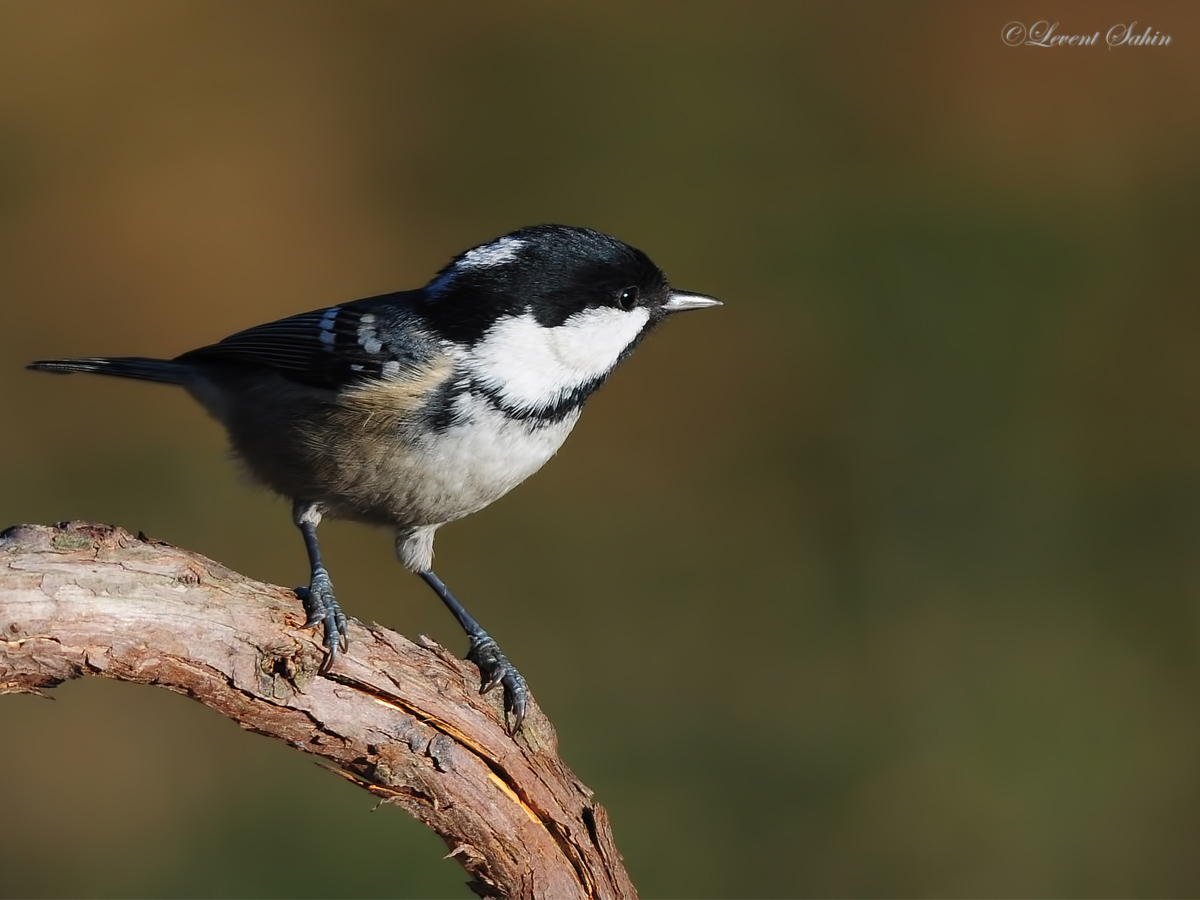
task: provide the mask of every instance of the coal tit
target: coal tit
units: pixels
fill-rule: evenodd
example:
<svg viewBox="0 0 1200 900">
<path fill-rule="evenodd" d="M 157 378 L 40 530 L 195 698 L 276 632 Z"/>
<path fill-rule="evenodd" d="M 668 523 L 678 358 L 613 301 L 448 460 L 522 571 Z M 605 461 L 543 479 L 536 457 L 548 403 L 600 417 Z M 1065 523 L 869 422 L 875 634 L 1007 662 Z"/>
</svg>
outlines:
<svg viewBox="0 0 1200 900">
<path fill-rule="evenodd" d="M 312 311 L 254 327 L 169 360 L 137 357 L 63 359 L 34 362 L 29 368 L 54 372 L 85 372 L 181 385 L 227 428 L 234 451 L 258 480 L 293 502 L 293 518 L 305 541 L 311 568 L 309 588 L 300 590 L 310 628 L 323 623 L 327 667 L 346 645 L 347 625 L 319 551 L 316 530 L 324 515 L 393 527 L 400 562 L 421 576 L 452 612 L 470 639 L 467 657 L 480 667 L 484 693 L 502 683 L 513 734 L 520 727 L 527 704 L 527 684 L 489 634 L 470 615 L 432 570 L 434 536 L 438 527 L 486 507 L 540 469 L 560 447 L 578 419 L 583 404 L 655 325 L 674 312 L 721 305 L 709 296 L 671 289 L 663 272 L 643 252 L 605 234 L 585 228 L 543 224 L 521 229 L 461 253 L 421 289 L 382 295 Z"/>
</svg>

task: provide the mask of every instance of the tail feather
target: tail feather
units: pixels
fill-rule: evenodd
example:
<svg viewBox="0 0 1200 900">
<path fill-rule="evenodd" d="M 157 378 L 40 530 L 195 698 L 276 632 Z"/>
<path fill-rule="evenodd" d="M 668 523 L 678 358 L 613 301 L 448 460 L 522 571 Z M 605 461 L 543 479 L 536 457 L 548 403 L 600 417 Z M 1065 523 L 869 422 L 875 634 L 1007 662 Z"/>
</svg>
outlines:
<svg viewBox="0 0 1200 900">
<path fill-rule="evenodd" d="M 183 384 L 193 369 L 186 364 L 167 360 L 139 357 L 117 357 L 113 358 L 79 358 L 36 361 L 29 364 L 27 369 L 59 373 L 83 372 L 172 384 Z"/>
</svg>

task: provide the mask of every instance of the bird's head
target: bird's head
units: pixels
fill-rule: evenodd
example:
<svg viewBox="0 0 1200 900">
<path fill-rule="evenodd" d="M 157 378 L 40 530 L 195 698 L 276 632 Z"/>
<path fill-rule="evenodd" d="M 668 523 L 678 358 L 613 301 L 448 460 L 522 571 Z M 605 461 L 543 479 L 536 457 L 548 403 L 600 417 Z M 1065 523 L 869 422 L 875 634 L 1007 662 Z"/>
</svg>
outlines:
<svg viewBox="0 0 1200 900">
<path fill-rule="evenodd" d="M 560 404 L 569 397 L 581 400 L 599 385 L 657 323 L 672 313 L 721 305 L 715 298 L 671 288 L 662 270 L 643 252 L 611 236 L 590 229 L 559 225 L 540 225 L 521 229 L 461 253 L 425 287 L 425 312 L 439 334 L 460 347 L 471 374 L 492 389 L 512 408 L 534 411 Z"/>
</svg>

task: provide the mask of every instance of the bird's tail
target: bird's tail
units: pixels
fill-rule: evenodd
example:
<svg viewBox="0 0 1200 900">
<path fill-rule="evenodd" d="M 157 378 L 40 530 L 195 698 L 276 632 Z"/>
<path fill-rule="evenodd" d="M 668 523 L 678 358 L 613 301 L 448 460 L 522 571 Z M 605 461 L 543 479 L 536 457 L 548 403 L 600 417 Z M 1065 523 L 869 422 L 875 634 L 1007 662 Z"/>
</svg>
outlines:
<svg viewBox="0 0 1200 900">
<path fill-rule="evenodd" d="M 172 384 L 184 384 L 193 370 L 186 364 L 168 360 L 139 357 L 118 357 L 114 358 L 81 358 L 35 361 L 26 367 L 33 370 L 61 373 L 82 372 Z"/>
</svg>

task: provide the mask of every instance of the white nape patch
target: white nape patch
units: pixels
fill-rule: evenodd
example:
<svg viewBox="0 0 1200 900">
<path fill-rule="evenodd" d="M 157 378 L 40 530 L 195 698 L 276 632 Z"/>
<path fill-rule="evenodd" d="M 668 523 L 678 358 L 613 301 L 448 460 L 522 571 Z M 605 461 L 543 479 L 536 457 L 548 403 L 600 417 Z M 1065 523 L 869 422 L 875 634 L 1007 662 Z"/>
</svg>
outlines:
<svg viewBox="0 0 1200 900">
<path fill-rule="evenodd" d="M 624 350 L 641 334 L 649 320 L 649 311 L 643 308 L 625 311 L 607 307 L 596 307 L 573 315 L 558 327 L 544 327 L 530 314 L 503 317 L 492 326 L 465 361 L 475 377 L 497 391 L 506 403 L 522 408 L 537 408 L 551 405 L 577 388 L 608 374 Z"/>
<path fill-rule="evenodd" d="M 510 236 L 504 236 L 488 244 L 473 248 L 465 253 L 451 267 L 428 286 L 427 290 L 433 296 L 440 294 L 450 283 L 453 279 L 463 272 L 474 269 L 493 267 L 515 261 L 518 257 L 520 249 L 526 245 L 526 241 Z"/>
<path fill-rule="evenodd" d="M 340 311 L 340 307 L 335 306 L 328 309 L 323 316 L 319 324 L 320 331 L 319 338 L 322 343 L 330 347 L 335 346 L 335 333 L 333 329 L 335 321 Z"/>
<path fill-rule="evenodd" d="M 454 269 L 461 271 L 473 268 L 484 268 L 503 264 L 515 260 L 520 249 L 525 246 L 526 241 L 510 236 L 504 236 L 488 244 L 473 248 L 465 253 L 459 261 L 455 264 Z"/>
</svg>

